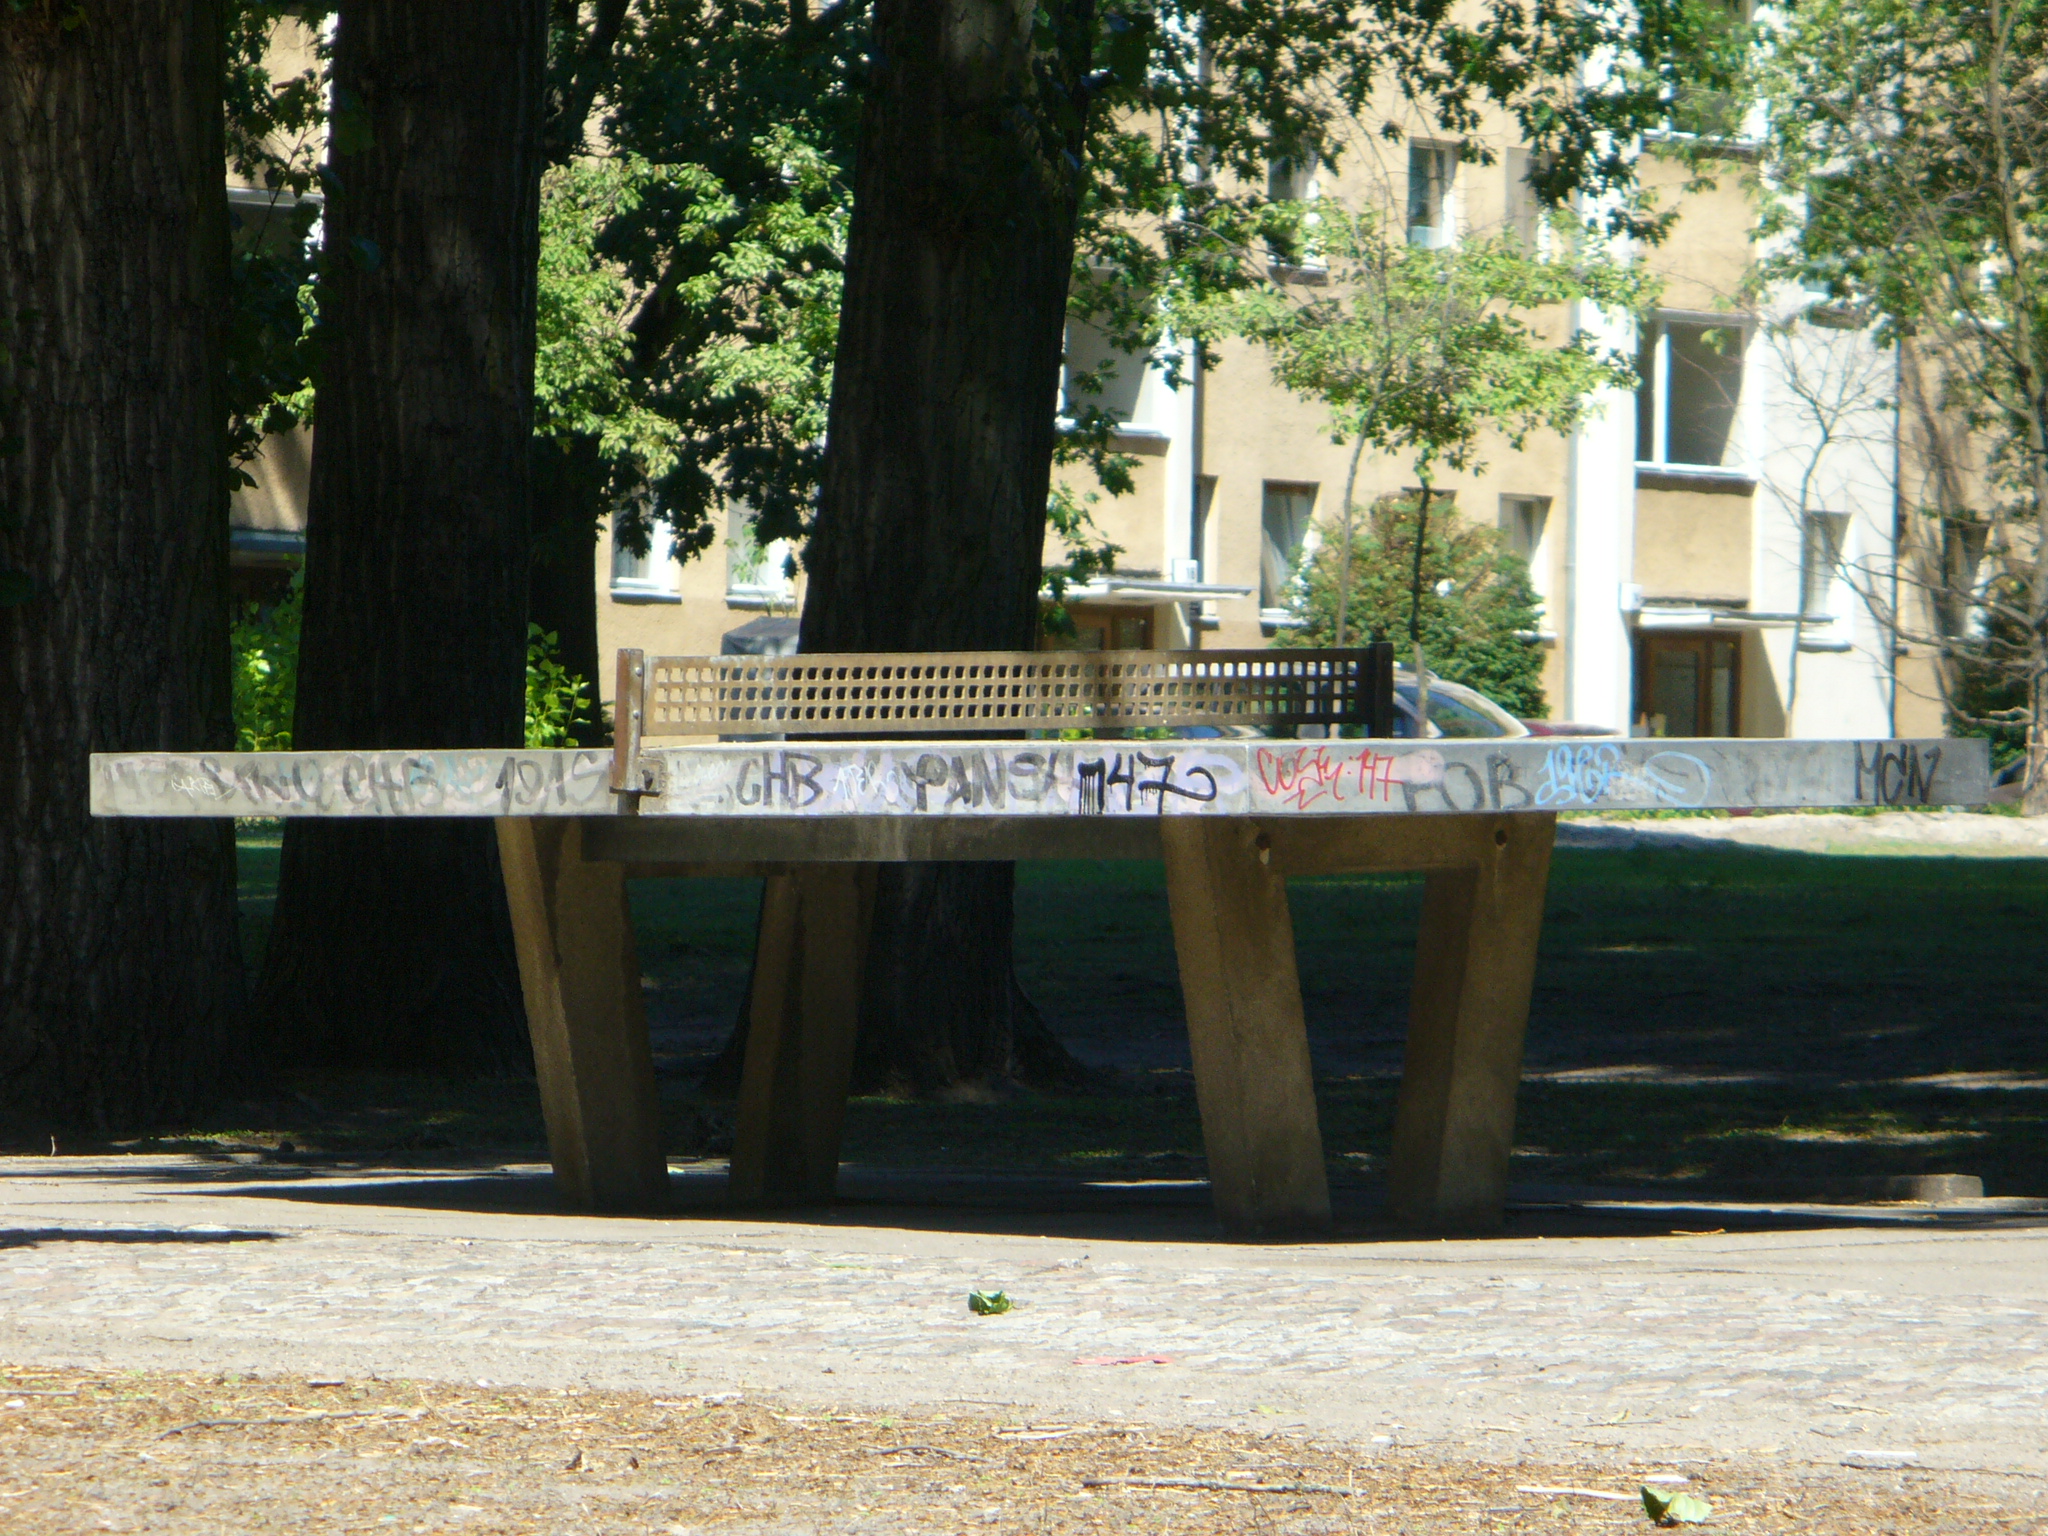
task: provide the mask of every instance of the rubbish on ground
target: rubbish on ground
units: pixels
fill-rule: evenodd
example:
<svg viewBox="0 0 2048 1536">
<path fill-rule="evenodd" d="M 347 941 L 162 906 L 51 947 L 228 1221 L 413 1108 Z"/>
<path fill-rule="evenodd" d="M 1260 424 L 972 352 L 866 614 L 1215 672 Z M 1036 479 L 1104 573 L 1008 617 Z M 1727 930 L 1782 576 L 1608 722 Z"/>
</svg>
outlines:
<svg viewBox="0 0 2048 1536">
<path fill-rule="evenodd" d="M 1170 1365 L 1172 1358 L 1161 1355 L 1138 1355 L 1134 1356 L 1102 1356 L 1077 1358 L 1073 1363 L 1078 1366 Z"/>
<path fill-rule="evenodd" d="M 1879 1470 L 1895 1469 L 1914 1465 L 1919 1462 L 1919 1453 L 1913 1450 L 1860 1449 L 1848 1451 L 1841 1459 L 1842 1466 L 1860 1469 Z"/>
<path fill-rule="evenodd" d="M 970 1292 L 968 1299 L 970 1310 L 977 1315 L 986 1316 L 999 1315 L 1012 1309 L 1013 1303 L 1004 1291 L 977 1291 Z"/>
<path fill-rule="evenodd" d="M 908 1444 L 872 1450 L 867 1453 L 878 1456 L 913 1455 L 935 1455 L 956 1461 L 980 1464 L 986 1464 L 984 1459 L 938 1446 L 922 1444 Z"/>
<path fill-rule="evenodd" d="M 1711 1517 L 1711 1507 L 1707 1501 L 1694 1494 L 1686 1492 L 1665 1492 L 1645 1484 L 1640 1489 L 1642 1502 L 1650 1518 L 1661 1525 L 1704 1523 Z"/>
<path fill-rule="evenodd" d="M 1632 1496 L 1627 1494 L 1569 1486 L 1563 1487 L 1524 1485 L 1516 1488 L 1517 1493 L 1551 1496 L 1568 1496 L 1610 1501 L 1631 1502 Z"/>
<path fill-rule="evenodd" d="M 161 1432 L 156 1438 L 164 1439 L 198 1430 L 255 1427 L 277 1427 L 342 1419 L 365 1418 L 396 1418 L 417 1419 L 429 1410 L 422 1408 L 406 1409 L 386 1407 L 357 1410 L 313 1411 L 284 1417 L 198 1420 L 172 1427 Z"/>
<path fill-rule="evenodd" d="M 1117 1487 L 1185 1489 L 1278 1494 L 1314 1494 L 1353 1496 L 1360 1491 L 1352 1488 L 1310 1483 L 1255 1483 L 1217 1478 L 1166 1476 L 1113 1476 L 1081 1479 L 1083 1488 Z"/>
</svg>

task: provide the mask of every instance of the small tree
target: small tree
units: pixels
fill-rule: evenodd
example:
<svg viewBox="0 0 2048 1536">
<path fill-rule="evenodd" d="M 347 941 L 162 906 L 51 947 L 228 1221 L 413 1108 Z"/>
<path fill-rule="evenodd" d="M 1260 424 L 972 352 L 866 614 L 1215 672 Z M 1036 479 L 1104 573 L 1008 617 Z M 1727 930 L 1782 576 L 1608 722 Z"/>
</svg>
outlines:
<svg viewBox="0 0 2048 1536">
<path fill-rule="evenodd" d="M 1543 657 L 1531 637 L 1538 624 L 1540 600 L 1529 581 L 1527 566 L 1492 529 L 1454 519 L 1439 519 L 1427 526 L 1421 550 L 1416 549 L 1416 531 L 1424 526 L 1414 495 L 1377 498 L 1350 540 L 1348 562 L 1342 534 L 1324 539 L 1305 563 L 1293 590 L 1291 606 L 1299 625 L 1284 634 L 1283 646 L 1337 645 L 1345 623 L 1352 635 L 1388 633 L 1410 624 L 1439 676 L 1474 688 L 1520 717 L 1537 718 L 1548 712 L 1540 681 Z"/>
<path fill-rule="evenodd" d="M 1290 289 L 1270 284 L 1222 305 L 1220 326 L 1256 338 L 1272 353 L 1274 377 L 1284 386 L 1329 408 L 1332 440 L 1353 447 L 1335 537 L 1339 550 L 1355 544 L 1357 468 L 1367 451 L 1402 457 L 1421 485 L 1420 495 L 1409 500 L 1415 531 L 1401 542 L 1408 553 L 1406 630 L 1425 713 L 1429 672 L 1424 634 L 1425 581 L 1435 478 L 1443 471 L 1476 472 L 1485 435 L 1498 434 L 1515 451 L 1539 428 L 1568 433 L 1592 412 L 1597 390 L 1634 384 L 1632 362 L 1561 322 L 1566 305 L 1585 300 L 1622 311 L 1643 306 L 1648 281 L 1640 269 L 1609 261 L 1599 240 L 1586 230 L 1574 255 L 1547 260 L 1513 239 L 1476 240 L 1441 249 L 1415 245 L 1380 215 L 1316 205 L 1318 248 L 1328 265 L 1328 283 L 1304 299 Z M 1352 562 L 1339 561 L 1330 641 L 1341 646 L 1357 629 L 1351 615 Z"/>
</svg>

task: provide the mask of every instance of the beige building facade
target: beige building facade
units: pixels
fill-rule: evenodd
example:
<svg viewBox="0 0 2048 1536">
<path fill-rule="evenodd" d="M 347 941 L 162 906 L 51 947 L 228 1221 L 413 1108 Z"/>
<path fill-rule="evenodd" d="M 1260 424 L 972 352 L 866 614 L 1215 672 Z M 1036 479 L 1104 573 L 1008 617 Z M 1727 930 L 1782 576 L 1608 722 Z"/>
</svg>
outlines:
<svg viewBox="0 0 2048 1536">
<path fill-rule="evenodd" d="M 1440 480 L 1460 517 L 1491 523 L 1526 557 L 1543 604 L 1544 684 L 1553 717 L 1631 734 L 1829 737 L 1943 732 L 1927 660 L 1897 646 L 1885 606 L 1899 453 L 1888 371 L 1894 364 L 1862 331 L 1792 323 L 1812 302 L 1800 292 L 1756 293 L 1750 166 L 1738 152 L 1711 168 L 1713 185 L 1652 143 L 1641 165 L 1643 184 L 1678 213 L 1668 239 L 1635 254 L 1662 282 L 1657 309 L 1643 324 L 1586 311 L 1563 319 L 1638 357 L 1639 389 L 1611 392 L 1577 433 L 1492 445 L 1478 471 Z M 1121 422 L 1115 445 L 1137 463 L 1133 492 L 1095 505 L 1098 527 L 1123 550 L 1115 573 L 1069 595 L 1082 644 L 1114 648 L 1242 648 L 1270 644 L 1288 623 L 1286 583 L 1320 527 L 1338 518 L 1350 448 L 1331 439 L 1323 409 L 1280 388 L 1256 344 L 1229 341 L 1170 389 L 1157 359 L 1126 359 L 1100 404 Z M 802 581 L 788 548 L 754 549 L 743 517 L 728 517 L 710 555 L 687 564 L 614 552 L 600 574 L 600 644 L 687 653 L 790 645 Z M 1297 178 L 1291 195 L 1366 198 L 1406 213 L 1410 240 L 1437 244 L 1504 227 L 1542 242 L 1516 146 L 1497 144 L 1491 165 L 1461 161 L 1440 142 L 1419 134 L 1338 177 Z M 1414 484 L 1403 464 L 1369 459 L 1361 465 L 1358 504 Z M 1102 361 L 1102 340 L 1082 323 L 1069 329 L 1070 376 Z M 1285 281 L 1316 283 L 1315 270 L 1292 269 Z"/>
<path fill-rule="evenodd" d="M 1556 317 L 1639 358 L 1640 388 L 1609 393 L 1577 433 L 1487 445 L 1477 471 L 1437 479 L 1459 517 L 1492 525 L 1527 559 L 1541 602 L 1545 689 L 1552 717 L 1637 734 L 1796 736 L 1940 734 L 1943 724 L 1929 659 L 1897 644 L 1886 611 L 1902 456 L 1889 357 L 1860 330 L 1782 324 L 1807 309 L 1811 295 L 1756 292 L 1752 165 L 1734 145 L 1705 188 L 1670 144 L 1650 143 L 1638 167 L 1643 186 L 1678 213 L 1668 239 L 1633 254 L 1662 281 L 1657 311 L 1643 324 L 1590 311 Z M 1069 594 L 1081 644 L 1112 648 L 1244 648 L 1272 643 L 1286 628 L 1289 578 L 1321 528 L 1339 518 L 1350 447 L 1332 441 L 1323 409 L 1280 388 L 1255 343 L 1223 342 L 1197 366 L 1188 344 L 1169 340 L 1155 359 L 1124 358 L 1101 404 L 1120 422 L 1115 445 L 1135 462 L 1133 492 L 1094 504 L 1101 534 L 1123 548 L 1115 573 Z M 679 563 L 659 527 L 651 551 L 637 556 L 603 533 L 595 577 L 600 657 L 624 646 L 670 654 L 791 649 L 802 596 L 801 550 L 756 544 L 745 508 L 727 508 L 708 552 Z M 1539 247 L 1552 240 L 1525 179 L 1529 154 L 1505 131 L 1492 132 L 1481 164 L 1421 123 L 1399 143 L 1363 134 L 1338 169 L 1275 165 L 1270 194 L 1379 210 L 1414 242 L 1436 246 L 1506 230 Z M 267 442 L 232 510 L 237 590 L 254 598 L 276 593 L 302 550 L 310 435 L 298 431 Z M 263 239 L 289 199 L 230 185 L 242 239 Z M 1360 465 L 1358 504 L 1416 483 L 1402 463 L 1368 458 Z M 1104 359 L 1102 338 L 1078 322 L 1069 329 L 1069 378 Z M 310 65 L 312 38 L 301 32 L 279 37 L 280 70 Z M 1277 271 L 1287 283 L 1322 282 L 1314 266 Z M 1178 348 L 1182 387 L 1169 387 L 1161 365 Z"/>
</svg>

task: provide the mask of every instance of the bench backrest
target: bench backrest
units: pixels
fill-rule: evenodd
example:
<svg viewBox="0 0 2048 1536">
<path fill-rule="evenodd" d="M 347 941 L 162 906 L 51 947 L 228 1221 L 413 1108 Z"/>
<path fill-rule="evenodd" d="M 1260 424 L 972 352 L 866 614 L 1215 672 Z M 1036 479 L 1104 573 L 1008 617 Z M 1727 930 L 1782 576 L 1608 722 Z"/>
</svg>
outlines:
<svg viewBox="0 0 2048 1536">
<path fill-rule="evenodd" d="M 903 653 L 648 657 L 638 649 L 618 652 L 614 787 L 628 788 L 642 739 L 662 736 L 787 735 L 795 737 L 961 735 L 1088 728 L 1120 731 L 1200 725 L 1354 726 L 1375 737 L 1393 734 L 1393 647 L 1383 643 L 1344 649 Z"/>
</svg>

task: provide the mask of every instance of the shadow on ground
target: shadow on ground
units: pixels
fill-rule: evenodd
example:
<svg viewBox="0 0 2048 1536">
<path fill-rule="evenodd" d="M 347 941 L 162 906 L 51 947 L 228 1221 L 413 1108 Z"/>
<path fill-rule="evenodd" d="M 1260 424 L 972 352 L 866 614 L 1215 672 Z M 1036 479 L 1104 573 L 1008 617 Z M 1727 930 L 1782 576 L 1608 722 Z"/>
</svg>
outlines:
<svg viewBox="0 0 2048 1536">
<path fill-rule="evenodd" d="M 2031 941 L 2048 917 L 2048 860 L 1818 856 L 1743 848 L 1560 849 L 1551 883 L 1517 1130 L 1514 1177 L 1522 1186 L 1617 1189 L 1651 1205 L 1796 1199 L 1846 1180 L 1974 1174 L 1990 1196 L 2048 1195 L 2048 953 Z M 1160 870 L 1153 864 L 1020 865 L 1017 948 L 1021 980 L 1069 1046 L 1103 1073 L 1096 1093 L 989 1095 L 986 1102 L 855 1101 L 846 1124 L 852 1203 L 828 1218 L 863 1221 L 862 1210 L 1017 1213 L 1151 1221 L 1148 1211 L 1202 1211 L 1206 1176 Z M 294 1076 L 267 1095 L 151 1137 L 62 1149 L 193 1153 L 218 1165 L 217 1178 L 279 1188 L 341 1163 L 435 1167 L 420 1193 L 450 1199 L 465 1162 L 492 1200 L 512 1195 L 483 1165 L 545 1159 L 545 1141 L 533 1085 L 333 1074 Z M 1351 876 L 1294 883 L 1293 908 L 1325 1144 L 1343 1221 L 1370 1224 L 1391 1133 L 1420 885 L 1412 877 Z M 730 1145 L 730 1105 L 699 1095 L 694 1079 L 725 1038 L 745 984 L 759 885 L 748 880 L 636 881 L 633 911 L 673 1158 L 716 1157 Z M 244 914 L 252 954 L 262 943 L 275 876 L 275 843 L 244 842 Z M 866 1179 L 923 1179 L 919 1196 L 860 1184 Z M 681 1177 L 686 1207 L 698 1207 L 694 1172 Z"/>
</svg>

